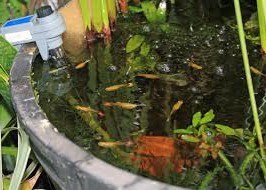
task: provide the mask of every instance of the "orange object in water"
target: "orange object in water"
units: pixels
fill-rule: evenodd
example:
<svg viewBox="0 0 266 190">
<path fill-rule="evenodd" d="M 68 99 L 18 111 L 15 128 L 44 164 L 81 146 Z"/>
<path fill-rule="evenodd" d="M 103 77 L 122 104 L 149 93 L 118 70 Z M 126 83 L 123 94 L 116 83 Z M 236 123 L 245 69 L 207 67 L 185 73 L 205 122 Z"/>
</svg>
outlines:
<svg viewBox="0 0 266 190">
<path fill-rule="evenodd" d="M 181 173 L 184 168 L 187 167 L 197 166 L 199 163 L 200 155 L 197 153 L 199 152 L 198 147 L 199 143 L 191 143 L 169 137 L 159 136 L 141 136 L 136 139 L 136 145 L 134 149 L 133 148 L 133 153 L 135 153 L 131 158 L 133 162 L 137 164 L 140 170 L 148 173 L 154 176 L 161 176 L 169 174 L 169 172 Z"/>
</svg>

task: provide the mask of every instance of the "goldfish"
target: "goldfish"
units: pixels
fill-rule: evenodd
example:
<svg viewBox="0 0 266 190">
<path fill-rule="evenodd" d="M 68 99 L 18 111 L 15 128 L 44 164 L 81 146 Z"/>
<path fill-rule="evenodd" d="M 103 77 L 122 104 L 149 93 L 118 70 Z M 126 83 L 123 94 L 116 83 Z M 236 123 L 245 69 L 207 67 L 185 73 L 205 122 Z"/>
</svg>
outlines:
<svg viewBox="0 0 266 190">
<path fill-rule="evenodd" d="M 120 141 L 112 142 L 98 142 L 98 146 L 106 148 L 114 148 L 118 146 L 133 146 L 134 144 L 134 142 L 129 140 L 130 141 L 123 141 L 125 142 Z"/>
<path fill-rule="evenodd" d="M 195 69 L 200 70 L 203 68 L 203 67 L 195 63 L 191 62 L 187 65 Z"/>
<path fill-rule="evenodd" d="M 135 76 L 143 77 L 149 79 L 158 79 L 161 78 L 157 75 L 153 74 L 138 74 Z"/>
<path fill-rule="evenodd" d="M 252 65 L 250 68 L 253 73 L 266 77 L 266 74 L 263 73 L 254 67 Z"/>
<path fill-rule="evenodd" d="M 115 91 L 121 88 L 126 87 L 133 87 L 133 83 L 129 83 L 125 84 L 121 84 L 112 86 L 105 88 L 106 91 Z"/>
<path fill-rule="evenodd" d="M 91 112 L 96 113 L 100 116 L 104 116 L 105 115 L 101 112 L 96 110 L 89 107 L 79 106 L 75 106 L 75 109 L 80 110 L 78 111 Z"/>
<path fill-rule="evenodd" d="M 86 64 L 90 61 L 88 60 L 85 61 L 76 65 L 75 68 L 76 69 L 81 69 L 86 66 Z"/>
<path fill-rule="evenodd" d="M 114 106 L 126 109 L 133 109 L 137 107 L 139 105 L 130 103 L 116 102 L 105 102 L 104 105 L 109 107 Z"/>
<path fill-rule="evenodd" d="M 176 102 L 172 108 L 172 109 L 167 120 L 168 121 L 169 121 L 173 113 L 174 113 L 181 108 L 181 107 L 183 103 L 183 101 L 181 100 L 177 102 Z"/>
</svg>

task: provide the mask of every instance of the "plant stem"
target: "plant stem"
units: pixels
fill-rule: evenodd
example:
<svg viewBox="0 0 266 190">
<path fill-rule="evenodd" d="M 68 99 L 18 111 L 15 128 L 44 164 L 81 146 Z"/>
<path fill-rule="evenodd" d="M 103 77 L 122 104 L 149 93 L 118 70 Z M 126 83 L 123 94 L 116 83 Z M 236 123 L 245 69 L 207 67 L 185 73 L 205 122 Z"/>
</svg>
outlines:
<svg viewBox="0 0 266 190">
<path fill-rule="evenodd" d="M 79 111 L 77 109 L 77 112 L 80 116 L 89 126 L 91 128 L 95 131 L 102 135 L 103 139 L 103 140 L 107 141 L 111 141 L 111 139 L 108 133 L 100 127 L 100 125 L 96 122 L 91 113 L 87 112 Z M 72 96 L 69 95 L 65 97 L 67 101 L 75 110 L 75 106 L 79 105 L 78 101 Z"/>
<path fill-rule="evenodd" d="M 107 132 L 101 128 L 100 124 L 96 121 L 91 113 L 87 112 L 79 111 L 77 109 L 77 112 L 82 119 L 83 119 L 85 123 L 89 125 L 89 127 L 101 135 L 102 135 L 103 139 L 103 140 L 108 142 L 113 141 L 113 140 Z M 79 105 L 79 103 L 73 96 L 69 95 L 68 94 L 65 98 L 68 103 L 70 104 L 73 109 L 75 109 L 75 106 Z M 129 154 L 118 148 L 112 148 L 113 151 L 116 155 L 121 156 L 124 158 L 128 158 L 129 156 Z"/>
<path fill-rule="evenodd" d="M 230 162 L 227 158 L 222 151 L 219 151 L 218 154 L 219 157 L 223 162 L 225 166 L 231 175 L 232 178 L 236 186 L 240 185 L 239 184 L 239 179 L 237 173 L 234 168 Z"/>
<path fill-rule="evenodd" d="M 259 161 L 260 167 L 262 170 L 265 182 L 266 182 L 266 165 L 265 160 L 262 159 L 260 155 L 257 154 L 256 156 Z"/>
<path fill-rule="evenodd" d="M 254 95 L 254 91 L 253 86 L 251 75 L 249 62 L 247 50 L 246 46 L 245 35 L 243 27 L 241 11 L 239 0 L 234 0 L 235 11 L 237 22 L 239 35 L 241 47 L 242 54 L 244 65 L 245 72 L 248 89 L 250 100 L 253 116 L 257 138 L 259 143 L 260 151 L 262 158 L 265 159 L 264 143 L 263 140 L 261 130 L 260 123 L 258 115 L 256 100 Z"/>
<path fill-rule="evenodd" d="M 207 173 L 207 174 L 202 181 L 198 189 L 199 190 L 203 190 L 208 189 L 208 186 L 210 183 L 221 169 L 220 167 L 216 167 L 213 171 Z"/>
<path fill-rule="evenodd" d="M 257 8 L 259 24 L 260 34 L 261 46 L 264 53 L 266 53 L 266 0 L 257 0 Z"/>
</svg>

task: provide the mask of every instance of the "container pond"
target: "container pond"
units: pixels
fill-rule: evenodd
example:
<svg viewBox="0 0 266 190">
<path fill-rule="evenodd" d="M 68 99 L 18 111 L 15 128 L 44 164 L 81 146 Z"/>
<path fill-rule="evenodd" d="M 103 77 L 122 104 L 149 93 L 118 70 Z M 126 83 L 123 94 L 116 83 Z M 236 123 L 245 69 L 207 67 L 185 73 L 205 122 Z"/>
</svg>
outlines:
<svg viewBox="0 0 266 190">
<path fill-rule="evenodd" d="M 248 137 L 248 129 L 252 124 L 249 108 L 248 96 L 237 35 L 230 27 L 221 22 L 199 23 L 199 21 L 181 22 L 177 19 L 172 20 L 166 25 L 155 26 L 143 21 L 143 17 L 136 17 L 133 23 L 129 23 L 126 18 L 121 18 L 113 35 L 112 42 L 108 45 L 97 41 L 75 62 L 75 58 L 67 57 L 77 67 L 69 66 L 54 68 L 52 64 L 41 60 L 34 45 L 30 44 L 23 47 L 15 60 L 11 75 L 11 88 L 14 105 L 20 119 L 30 137 L 34 151 L 46 171 L 61 189 L 138 189 L 178 189 L 187 188 L 234 189 L 235 186 L 248 188 L 252 184 L 256 187 L 263 188 L 263 175 L 257 170 L 259 166 L 254 162 L 248 167 L 242 164 L 250 153 L 245 147 L 244 137 Z M 259 54 L 253 46 L 250 52 L 251 59 L 259 65 Z M 264 80 L 257 77 L 257 89 L 261 89 Z M 241 180 L 236 172 L 239 169 L 245 177 Z M 258 90 L 258 98 L 264 97 L 262 90 Z M 263 111 L 263 100 L 260 106 Z"/>
</svg>

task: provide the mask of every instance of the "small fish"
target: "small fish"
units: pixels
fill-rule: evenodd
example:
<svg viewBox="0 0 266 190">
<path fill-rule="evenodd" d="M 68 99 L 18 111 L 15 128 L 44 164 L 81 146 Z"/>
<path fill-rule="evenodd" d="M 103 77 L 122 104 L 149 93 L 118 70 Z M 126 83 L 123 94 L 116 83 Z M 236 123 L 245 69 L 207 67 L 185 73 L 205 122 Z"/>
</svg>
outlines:
<svg viewBox="0 0 266 190">
<path fill-rule="evenodd" d="M 143 77 L 149 79 L 158 79 L 161 78 L 157 75 L 153 74 L 138 74 L 135 76 Z"/>
<path fill-rule="evenodd" d="M 168 121 L 169 121 L 172 115 L 173 114 L 178 110 L 180 109 L 183 103 L 183 101 L 181 100 L 177 102 L 176 102 L 173 107 L 171 111 L 167 120 Z"/>
<path fill-rule="evenodd" d="M 134 142 L 130 141 L 120 142 L 122 141 L 118 141 L 114 142 L 98 142 L 98 146 L 106 148 L 116 148 L 118 146 L 133 146 L 134 144 Z"/>
<path fill-rule="evenodd" d="M 195 69 L 200 70 L 203 68 L 203 67 L 195 63 L 191 62 L 187 65 Z"/>
<path fill-rule="evenodd" d="M 86 66 L 86 64 L 90 61 L 88 60 L 85 61 L 76 65 L 75 68 L 76 69 L 81 69 Z"/>
<path fill-rule="evenodd" d="M 79 106 L 75 106 L 75 109 L 80 110 L 78 111 L 91 112 L 96 113 L 100 116 L 104 116 L 105 115 L 101 112 L 96 110 L 89 107 Z"/>
<path fill-rule="evenodd" d="M 252 65 L 250 68 L 253 73 L 266 77 L 266 74 L 263 73 L 254 67 Z"/>
<path fill-rule="evenodd" d="M 116 102 L 106 102 L 105 101 L 104 106 L 112 107 L 110 106 L 115 106 L 126 109 L 133 109 L 137 107 L 139 105 L 130 103 Z"/>
<path fill-rule="evenodd" d="M 111 86 L 104 89 L 107 91 L 115 91 L 119 89 L 125 87 L 129 87 L 127 88 L 132 87 L 133 87 L 133 83 L 128 83 L 126 84 L 122 84 Z"/>
</svg>

